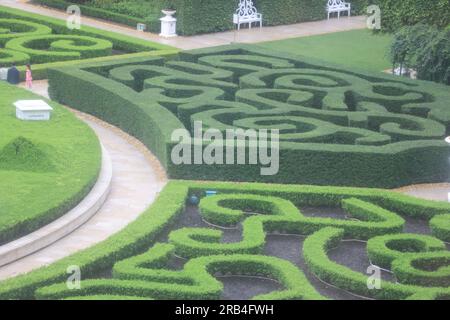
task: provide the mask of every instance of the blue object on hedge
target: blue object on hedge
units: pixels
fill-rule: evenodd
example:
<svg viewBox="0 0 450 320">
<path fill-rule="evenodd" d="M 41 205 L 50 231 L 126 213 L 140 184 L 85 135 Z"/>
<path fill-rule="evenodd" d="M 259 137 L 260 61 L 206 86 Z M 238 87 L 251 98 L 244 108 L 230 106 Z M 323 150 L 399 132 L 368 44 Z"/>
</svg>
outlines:
<svg viewBox="0 0 450 320">
<path fill-rule="evenodd" d="M 206 190 L 205 192 L 206 196 L 212 196 L 217 194 L 217 191 L 211 190 Z"/>
<path fill-rule="evenodd" d="M 193 205 L 198 205 L 199 203 L 199 198 L 197 196 L 193 195 L 189 197 L 189 203 Z"/>
</svg>

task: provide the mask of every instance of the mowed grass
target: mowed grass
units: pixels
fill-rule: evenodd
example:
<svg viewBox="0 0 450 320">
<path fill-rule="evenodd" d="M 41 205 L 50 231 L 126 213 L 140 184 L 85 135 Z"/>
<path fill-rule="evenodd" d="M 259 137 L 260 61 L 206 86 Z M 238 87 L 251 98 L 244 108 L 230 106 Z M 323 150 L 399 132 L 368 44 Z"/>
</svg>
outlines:
<svg viewBox="0 0 450 320">
<path fill-rule="evenodd" d="M 305 56 L 320 59 L 328 62 L 350 67 L 372 71 L 382 71 L 390 68 L 391 64 L 387 55 L 392 38 L 392 35 L 382 34 L 375 34 L 370 30 L 364 29 L 313 36 L 296 38 L 278 41 L 268 42 L 257 44 L 260 46 L 272 49 L 277 51 Z"/>
<path fill-rule="evenodd" d="M 33 231 L 59 217 L 75 206 L 90 190 L 97 178 L 101 164 L 101 151 L 99 142 L 93 131 L 85 124 L 76 118 L 72 113 L 55 103 L 50 103 L 54 110 L 50 121 L 21 121 L 15 118 L 14 102 L 23 99 L 42 99 L 25 90 L 0 82 L 0 243 L 5 243 Z"/>
</svg>

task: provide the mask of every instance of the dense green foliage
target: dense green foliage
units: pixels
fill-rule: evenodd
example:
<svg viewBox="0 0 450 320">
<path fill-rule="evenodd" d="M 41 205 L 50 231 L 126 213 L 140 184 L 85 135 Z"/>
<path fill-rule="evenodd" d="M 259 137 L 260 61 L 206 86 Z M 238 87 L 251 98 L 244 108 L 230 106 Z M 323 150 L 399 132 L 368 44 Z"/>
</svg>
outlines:
<svg viewBox="0 0 450 320">
<path fill-rule="evenodd" d="M 435 237 L 447 242 L 450 242 L 450 215 L 448 214 L 446 215 L 439 215 L 430 220 L 430 226 Z"/>
<path fill-rule="evenodd" d="M 443 28 L 450 24 L 450 2 L 446 0 L 368 0 L 369 2 L 377 5 L 380 7 L 382 16 L 382 29 L 390 32 L 395 31 L 404 26 L 408 26 L 414 25 L 420 22 L 437 26 Z"/>
<path fill-rule="evenodd" d="M 390 269 L 393 261 L 398 258 L 404 256 L 410 256 L 415 257 L 420 256 L 422 252 L 435 251 L 441 251 L 446 249 L 445 244 L 441 241 L 431 236 L 426 235 L 408 234 L 390 234 L 388 235 L 380 236 L 369 239 L 367 246 L 368 255 L 372 263 L 378 266 L 385 268 Z"/>
<path fill-rule="evenodd" d="M 145 253 L 120 262 L 115 265 L 113 271 L 114 279 L 104 279 L 84 281 L 82 290 L 78 290 L 76 294 L 80 296 L 93 294 L 98 295 L 113 295 L 118 294 L 126 296 L 150 297 L 154 299 L 219 299 L 223 290 L 223 284 L 212 275 L 219 273 L 228 273 L 238 275 L 247 275 L 271 278 L 281 283 L 287 289 L 262 295 L 255 296 L 254 299 L 300 299 L 305 300 L 322 299 L 321 295 L 311 286 L 302 272 L 292 264 L 281 259 L 259 255 L 211 255 L 189 260 L 181 271 L 166 270 L 163 266 L 173 254 L 175 247 L 168 244 L 158 244 Z M 42 299 L 59 299 L 73 296 L 73 290 L 69 290 L 65 284 L 58 284 L 37 290 L 36 297 Z"/>
<path fill-rule="evenodd" d="M 342 238 L 343 234 L 343 229 L 328 227 L 318 231 L 306 239 L 303 246 L 303 252 L 307 266 L 317 277 L 324 281 L 340 288 L 362 296 L 380 299 L 438 299 L 442 297 L 448 297 L 450 294 L 450 290 L 445 282 L 440 281 L 438 286 L 420 286 L 421 282 L 417 285 L 402 281 L 400 278 L 398 283 L 381 280 L 378 288 L 369 288 L 368 283 L 368 276 L 337 263 L 328 257 L 327 252 L 337 245 Z M 439 251 L 438 254 L 448 257 L 449 251 Z M 405 258 L 404 257 L 394 260 L 394 263 L 402 262 Z M 393 269 L 395 275 L 400 275 L 399 269 Z M 437 274 L 443 274 L 439 270 Z M 429 253 L 422 253 L 426 256 Z"/>
<path fill-rule="evenodd" d="M 403 225 L 403 217 L 426 219 L 437 217 L 450 210 L 448 203 L 421 200 L 385 190 L 288 185 L 215 183 L 211 182 L 174 181 L 168 184 L 152 207 L 122 231 L 96 246 L 62 260 L 48 267 L 0 283 L 0 298 L 80 299 L 105 299 L 109 297 L 116 299 L 150 298 L 157 299 L 205 299 L 220 298 L 224 286 L 215 278 L 224 275 L 241 275 L 262 277 L 277 280 L 283 289 L 254 297 L 258 299 L 324 299 L 309 282 L 301 269 L 286 260 L 261 254 L 263 252 L 243 249 L 258 234 L 258 248 L 265 244 L 265 233 L 295 234 L 307 236 L 303 248 L 308 270 L 321 279 L 343 289 L 369 297 L 402 299 L 439 298 L 450 293 L 448 288 L 442 288 L 445 283 L 445 268 L 439 271 L 428 270 L 424 276 L 422 265 L 431 259 L 435 261 L 428 266 L 441 266 L 447 264 L 448 253 L 440 241 L 430 236 L 402 234 L 399 228 L 381 230 L 391 223 Z M 394 261 L 394 267 L 401 276 L 400 284 L 383 281 L 381 290 L 368 290 L 367 285 L 367 275 L 352 270 L 329 259 L 326 254 L 328 250 L 339 245 L 342 239 L 352 239 L 356 234 L 363 238 L 370 238 L 378 233 L 382 236 L 369 240 L 368 249 L 369 255 L 378 257 L 376 261 Z M 196 195 L 201 198 L 200 208 L 209 208 L 208 217 L 218 223 L 219 228 L 229 226 L 227 216 L 240 217 L 243 227 L 242 240 L 233 243 L 222 241 L 219 230 L 201 228 L 179 229 L 169 233 L 169 243 L 154 242 L 156 238 L 181 217 L 188 195 Z M 303 217 L 299 208 L 303 206 L 343 208 L 352 219 L 344 219 Z M 69 290 L 64 282 L 66 266 L 74 264 L 80 266 L 84 279 L 80 290 Z M 174 255 L 187 258 L 183 268 L 175 270 L 169 266 Z M 407 257 L 417 259 L 422 263 L 419 269 L 408 267 Z M 219 195 L 208 197 L 204 196 L 206 190 L 216 190 Z M 112 278 L 102 276 L 112 269 Z M 426 284 L 423 279 L 434 279 Z M 186 234 L 183 242 L 179 236 Z M 299 224 L 298 220 L 303 220 L 305 225 Z M 415 279 L 425 286 L 419 286 Z"/>
<path fill-rule="evenodd" d="M 440 31 L 436 27 L 423 24 L 416 24 L 418 25 L 405 27 L 396 32 L 392 43 L 390 52 L 391 60 L 394 66 L 399 64 L 401 68 L 411 68 L 417 71 L 417 78 L 425 80 L 429 80 L 450 85 L 450 29 Z"/>
<path fill-rule="evenodd" d="M 228 30 L 233 28 L 232 17 L 238 6 L 238 1 L 218 0 L 163 0 L 169 5 L 177 9 L 178 27 L 180 34 L 189 35 L 208 32 L 214 32 Z M 253 2 L 258 11 L 263 14 L 263 25 L 274 25 L 289 24 L 308 21 L 321 20 L 326 18 L 326 6 L 327 0 L 291 0 L 283 1 L 261 0 L 254 0 Z M 354 13 L 360 13 L 364 11 L 364 4 L 365 0 L 354 0 L 352 3 Z"/>
<path fill-rule="evenodd" d="M 90 190 L 96 181 L 101 162 L 101 155 L 99 143 L 94 133 L 84 124 L 75 118 L 71 113 L 55 103 L 51 103 L 54 110 L 50 121 L 31 123 L 15 119 L 13 102 L 22 99 L 38 99 L 35 95 L 24 90 L 0 82 L 0 204 L 0 244 L 17 238 L 31 232 L 61 216 L 77 204 Z"/>
<path fill-rule="evenodd" d="M 134 1 L 134 0 L 122 2 L 104 2 L 100 1 L 88 2 L 86 1 L 82 2 L 75 0 L 33 0 L 33 2 L 65 11 L 70 5 L 75 4 L 79 6 L 83 15 L 89 16 L 115 22 L 130 26 L 135 28 L 139 22 L 147 25 L 147 29 L 158 34 L 160 27 L 160 23 L 159 19 L 161 15 L 159 11 L 153 5 L 146 5 L 147 1 Z"/>
<path fill-rule="evenodd" d="M 33 79 L 40 79 L 46 76 L 47 66 L 41 64 L 51 63 L 63 61 L 69 61 L 84 59 L 89 59 L 97 57 L 104 57 L 106 61 L 113 54 L 131 54 L 141 52 L 171 49 L 170 47 L 153 43 L 146 40 L 137 39 L 85 26 L 80 29 L 68 29 L 65 21 L 38 15 L 0 6 L 0 67 L 9 66 L 13 63 L 20 65 L 30 63 L 36 66 L 39 72 Z"/>
<path fill-rule="evenodd" d="M 238 0 L 142 0 L 134 1 L 92 0 L 88 1 L 66 0 L 33 0 L 38 3 L 64 10 L 72 3 L 79 4 L 83 14 L 121 23 L 135 27 L 138 22 L 147 24 L 148 30 L 155 33 L 159 33 L 160 29 L 159 19 L 162 15 L 160 11 L 167 8 L 176 9 L 178 22 L 177 29 L 178 34 L 187 35 L 228 30 L 233 29 L 232 16 L 238 6 Z M 277 25 L 325 19 L 326 15 L 326 6 L 327 0 L 291 0 L 283 1 L 261 0 L 253 0 L 254 4 L 259 12 L 263 14 L 263 25 Z M 352 0 L 352 14 L 360 14 L 365 12 L 365 8 L 368 0 Z"/>
<path fill-rule="evenodd" d="M 111 55 L 112 49 L 112 43 L 106 40 L 91 38 L 92 37 L 57 35 L 43 35 L 45 36 L 23 37 L 8 41 L 5 47 L 10 50 L 28 54 L 30 58 L 30 63 L 35 64 L 59 61 L 80 59 Z"/>
<path fill-rule="evenodd" d="M 254 46 L 226 46 L 216 48 L 182 52 L 178 60 L 167 61 L 157 58 L 140 58 L 85 64 L 71 68 L 52 70 L 50 74 L 50 94 L 54 99 L 94 115 L 121 128 L 139 139 L 156 154 L 172 178 L 250 181 L 384 187 L 394 187 L 415 183 L 441 181 L 447 179 L 449 146 L 442 140 L 450 126 L 450 113 L 448 109 L 450 94 L 446 87 L 431 83 L 399 79 L 389 75 L 374 74 L 327 64 L 321 61 L 292 55 L 280 54 Z M 201 121 L 204 128 L 214 128 L 224 132 L 228 129 L 280 129 L 280 169 L 276 175 L 261 175 L 261 165 L 221 164 L 217 161 L 210 165 L 194 164 L 175 164 L 169 159 L 177 141 L 172 141 L 172 134 L 176 129 L 185 128 L 192 134 L 195 121 Z M 185 147 L 190 148 L 189 142 L 183 142 Z"/>
</svg>

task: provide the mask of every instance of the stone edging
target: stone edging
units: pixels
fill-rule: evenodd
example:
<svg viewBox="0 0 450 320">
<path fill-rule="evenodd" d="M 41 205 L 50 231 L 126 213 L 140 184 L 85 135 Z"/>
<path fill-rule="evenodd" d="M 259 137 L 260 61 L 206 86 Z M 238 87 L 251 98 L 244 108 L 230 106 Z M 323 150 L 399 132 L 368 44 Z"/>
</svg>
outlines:
<svg viewBox="0 0 450 320">
<path fill-rule="evenodd" d="M 112 162 L 107 150 L 102 146 L 102 158 L 101 169 L 97 181 L 92 189 L 89 193 L 78 205 L 56 220 L 41 228 L 23 237 L 0 246 L 0 267 L 17 260 L 35 252 L 55 242 L 69 234 L 90 219 L 101 207 L 105 201 L 111 189 L 112 175 Z"/>
</svg>

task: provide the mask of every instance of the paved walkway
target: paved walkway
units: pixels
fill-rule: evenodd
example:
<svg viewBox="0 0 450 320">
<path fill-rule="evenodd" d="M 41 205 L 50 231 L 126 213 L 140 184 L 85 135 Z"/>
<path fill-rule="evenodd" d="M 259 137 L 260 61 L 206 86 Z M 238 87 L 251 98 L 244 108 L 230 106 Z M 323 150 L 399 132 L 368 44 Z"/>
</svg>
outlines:
<svg viewBox="0 0 450 320">
<path fill-rule="evenodd" d="M 100 242 L 122 229 L 128 224 L 137 218 L 155 199 L 167 180 L 163 169 L 158 160 L 140 142 L 114 127 L 91 116 L 74 111 L 77 116 L 91 126 L 110 155 L 113 167 L 112 187 L 109 196 L 99 211 L 87 222 L 70 234 L 47 247 L 39 251 L 0 268 L 0 280 L 30 271 L 41 266 L 50 264 L 62 258 Z M 35 82 L 36 93 L 46 93 L 47 81 Z"/>
<path fill-rule="evenodd" d="M 92 18 L 82 16 L 82 24 L 104 30 L 112 31 L 133 37 L 149 40 L 155 42 L 172 46 L 183 50 L 187 50 L 228 44 L 233 43 L 254 43 L 268 41 L 280 40 L 290 38 L 300 37 L 366 28 L 366 18 L 363 16 L 337 18 L 326 20 L 310 22 L 288 25 L 269 27 L 247 29 L 243 29 L 238 32 L 232 31 L 184 37 L 181 36 L 167 39 L 159 37 L 158 35 L 146 32 L 140 32 L 130 27 Z M 26 11 L 61 19 L 66 19 L 68 15 L 65 12 L 28 3 L 28 0 L 0 0 L 0 4 L 10 7 L 20 9 Z"/>
<path fill-rule="evenodd" d="M 414 185 L 401 188 L 394 190 L 396 191 L 404 193 L 408 195 L 429 200 L 450 202 L 449 193 L 450 195 L 450 183 L 439 183 L 437 184 L 428 184 Z"/>
</svg>

